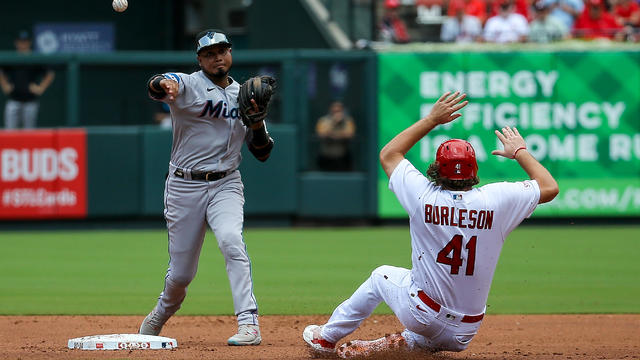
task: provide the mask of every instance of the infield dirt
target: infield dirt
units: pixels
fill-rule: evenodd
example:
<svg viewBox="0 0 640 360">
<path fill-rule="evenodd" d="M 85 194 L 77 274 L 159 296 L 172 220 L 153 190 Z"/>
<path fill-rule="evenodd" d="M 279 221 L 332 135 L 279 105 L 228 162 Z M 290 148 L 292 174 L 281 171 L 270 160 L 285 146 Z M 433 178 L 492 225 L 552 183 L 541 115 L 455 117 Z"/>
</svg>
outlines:
<svg viewBox="0 0 640 360">
<path fill-rule="evenodd" d="M 119 333 L 135 333 L 144 316 L 0 316 L 0 359 L 252 359 L 307 359 L 312 358 L 300 334 L 307 324 L 320 324 L 327 320 L 328 316 L 264 316 L 260 317 L 263 341 L 260 347 L 231 347 L 226 345 L 226 339 L 236 331 L 235 317 L 226 316 L 174 316 L 165 326 L 161 335 L 176 338 L 179 345 L 175 350 L 136 350 L 92 351 L 74 350 L 66 348 L 68 339 L 82 336 Z M 386 354 L 375 359 L 528 359 L 640 359 L 640 315 L 488 315 L 468 349 L 460 353 L 443 352 L 435 354 Z M 366 320 L 361 327 L 344 341 L 357 338 L 371 339 L 402 330 L 401 324 L 392 315 L 377 315 Z"/>
</svg>

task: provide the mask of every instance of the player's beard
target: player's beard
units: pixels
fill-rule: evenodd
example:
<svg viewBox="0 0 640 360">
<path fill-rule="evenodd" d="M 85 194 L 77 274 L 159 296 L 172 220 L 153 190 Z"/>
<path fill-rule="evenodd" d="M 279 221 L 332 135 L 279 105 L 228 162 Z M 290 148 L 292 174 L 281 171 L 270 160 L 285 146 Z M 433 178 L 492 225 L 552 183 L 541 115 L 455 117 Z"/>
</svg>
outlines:
<svg viewBox="0 0 640 360">
<path fill-rule="evenodd" d="M 230 70 L 221 69 L 217 69 L 213 72 L 208 71 L 204 68 L 202 68 L 202 70 L 207 76 L 213 80 L 221 80 L 225 78 L 228 74 Z"/>
</svg>

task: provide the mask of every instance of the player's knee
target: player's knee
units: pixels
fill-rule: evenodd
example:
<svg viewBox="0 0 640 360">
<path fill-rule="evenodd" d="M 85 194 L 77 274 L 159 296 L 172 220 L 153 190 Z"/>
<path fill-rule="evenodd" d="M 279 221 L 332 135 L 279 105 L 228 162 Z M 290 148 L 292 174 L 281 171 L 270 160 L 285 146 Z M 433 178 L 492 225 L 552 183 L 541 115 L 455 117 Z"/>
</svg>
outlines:
<svg viewBox="0 0 640 360">
<path fill-rule="evenodd" d="M 193 279 L 193 276 L 185 275 L 177 275 L 171 274 L 169 278 L 167 278 L 167 282 L 172 286 L 180 288 L 186 288 L 190 283 Z"/>
<path fill-rule="evenodd" d="M 239 256 L 243 256 L 245 253 L 245 246 L 240 233 L 232 232 L 225 232 L 217 235 L 219 236 L 218 241 L 219 247 L 224 256 L 228 258 L 235 258 Z"/>
<path fill-rule="evenodd" d="M 385 275 L 388 276 L 390 272 L 390 271 L 393 267 L 387 265 L 383 265 L 378 267 L 372 271 L 372 276 L 376 275 L 385 277 Z"/>
</svg>

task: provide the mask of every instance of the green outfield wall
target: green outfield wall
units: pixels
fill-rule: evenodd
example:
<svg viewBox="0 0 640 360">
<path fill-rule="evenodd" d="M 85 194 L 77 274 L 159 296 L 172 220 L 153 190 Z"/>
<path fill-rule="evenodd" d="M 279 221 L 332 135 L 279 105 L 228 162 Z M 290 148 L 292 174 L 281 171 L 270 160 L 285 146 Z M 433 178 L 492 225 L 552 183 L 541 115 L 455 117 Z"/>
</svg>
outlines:
<svg viewBox="0 0 640 360">
<path fill-rule="evenodd" d="M 490 154 L 499 144 L 493 130 L 515 125 L 525 138 L 531 153 L 545 165 L 558 180 L 561 192 L 555 200 L 539 207 L 534 216 L 544 217 L 561 216 L 639 216 L 640 209 L 640 52 L 629 51 L 557 52 L 517 52 L 413 53 L 385 53 L 379 55 L 378 139 L 380 148 L 401 131 L 428 113 L 433 103 L 446 91 L 462 90 L 468 94 L 469 105 L 461 111 L 463 116 L 453 124 L 436 128 L 408 153 L 408 159 L 423 171 L 434 158 L 435 150 L 442 141 L 452 138 L 462 138 L 471 142 L 476 150 L 481 184 L 498 181 L 526 179 L 526 174 L 513 162 Z M 405 213 L 387 186 L 387 178 L 381 168 L 378 172 L 379 202 L 378 212 L 381 217 L 403 217 Z"/>
<path fill-rule="evenodd" d="M 88 217 L 123 216 L 162 216 L 164 184 L 167 175 L 171 144 L 171 131 L 151 126 L 133 126 L 131 127 L 99 127 L 87 129 L 87 151 Z M 295 128 L 287 125 L 272 125 L 270 129 L 271 135 L 278 140 L 278 147 L 274 149 L 268 163 L 260 163 L 244 148 L 243 153 L 244 160 L 240 169 L 245 184 L 246 206 L 245 210 L 248 214 L 277 216 L 292 214 L 296 212 L 297 179 L 294 167 L 296 153 L 295 149 L 296 143 Z"/>
</svg>

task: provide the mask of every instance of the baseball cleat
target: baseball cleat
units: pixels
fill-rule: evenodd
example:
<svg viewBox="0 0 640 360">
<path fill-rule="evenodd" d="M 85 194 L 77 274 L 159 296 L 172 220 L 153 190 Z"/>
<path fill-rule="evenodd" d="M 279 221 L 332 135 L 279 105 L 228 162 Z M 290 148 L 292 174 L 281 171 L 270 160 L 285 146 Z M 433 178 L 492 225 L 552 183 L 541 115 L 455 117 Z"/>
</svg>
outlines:
<svg viewBox="0 0 640 360">
<path fill-rule="evenodd" d="M 238 328 L 238 333 L 228 339 L 228 345 L 232 346 L 236 346 L 259 345 L 261 342 L 261 337 L 259 327 L 258 325 L 245 324 L 241 324 Z"/>
<path fill-rule="evenodd" d="M 139 334 L 158 336 L 161 331 L 164 324 L 167 320 L 159 316 L 159 314 L 153 311 L 147 315 L 140 326 Z"/>
<path fill-rule="evenodd" d="M 304 329 L 303 334 L 303 338 L 308 345 L 316 352 L 321 353 L 335 353 L 335 343 L 331 343 L 320 336 L 322 327 L 317 325 L 309 325 Z"/>
<path fill-rule="evenodd" d="M 359 340 L 353 340 L 341 345 L 336 352 L 340 358 L 358 358 L 367 357 L 379 352 L 381 352 L 393 350 L 406 349 L 406 341 L 401 334 L 392 334 L 378 339 L 369 341 Z"/>
</svg>

